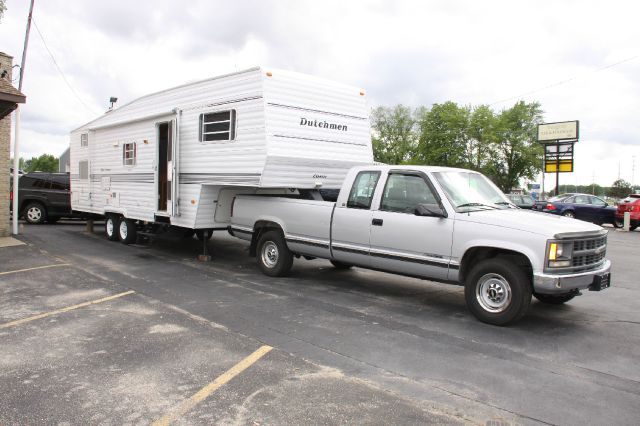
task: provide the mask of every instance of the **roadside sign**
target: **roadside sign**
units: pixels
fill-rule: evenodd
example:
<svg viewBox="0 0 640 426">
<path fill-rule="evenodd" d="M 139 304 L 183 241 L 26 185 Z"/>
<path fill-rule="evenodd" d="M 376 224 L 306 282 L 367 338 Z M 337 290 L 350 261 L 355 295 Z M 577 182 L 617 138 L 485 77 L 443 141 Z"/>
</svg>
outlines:
<svg viewBox="0 0 640 426">
<path fill-rule="evenodd" d="M 573 159 L 563 159 L 557 161 L 545 162 L 545 173 L 553 173 L 560 172 L 558 173 L 567 172 L 573 172 Z"/>
<path fill-rule="evenodd" d="M 579 138 L 579 121 L 574 121 L 539 124 L 537 130 L 537 141 L 542 142 L 556 143 L 559 141 L 577 141 Z"/>
</svg>

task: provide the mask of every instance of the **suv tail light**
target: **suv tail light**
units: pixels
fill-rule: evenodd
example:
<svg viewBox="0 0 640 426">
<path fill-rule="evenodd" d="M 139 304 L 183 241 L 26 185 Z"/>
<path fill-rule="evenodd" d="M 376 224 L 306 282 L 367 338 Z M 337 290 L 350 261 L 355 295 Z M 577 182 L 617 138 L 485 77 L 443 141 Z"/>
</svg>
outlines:
<svg viewBox="0 0 640 426">
<path fill-rule="evenodd" d="M 550 210 L 554 210 L 556 209 L 555 205 L 551 204 L 553 203 L 548 203 L 545 208 L 545 209 Z"/>
</svg>

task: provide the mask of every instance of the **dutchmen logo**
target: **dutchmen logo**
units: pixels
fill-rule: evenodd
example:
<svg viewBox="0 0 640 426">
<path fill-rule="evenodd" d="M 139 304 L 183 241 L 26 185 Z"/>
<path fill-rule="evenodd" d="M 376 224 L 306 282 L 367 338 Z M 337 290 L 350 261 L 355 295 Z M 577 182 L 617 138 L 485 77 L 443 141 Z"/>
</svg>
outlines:
<svg viewBox="0 0 640 426">
<path fill-rule="evenodd" d="M 301 118 L 299 126 L 307 126 L 328 129 L 344 131 L 346 132 L 348 129 L 347 125 L 332 123 L 323 120 L 317 121 L 319 120 L 312 120 L 302 117 Z"/>
</svg>

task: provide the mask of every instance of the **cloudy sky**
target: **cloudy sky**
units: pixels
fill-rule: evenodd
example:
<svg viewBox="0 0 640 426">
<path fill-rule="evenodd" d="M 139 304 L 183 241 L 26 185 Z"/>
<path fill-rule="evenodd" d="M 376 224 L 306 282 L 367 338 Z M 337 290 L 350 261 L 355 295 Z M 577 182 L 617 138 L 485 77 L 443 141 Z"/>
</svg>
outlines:
<svg viewBox="0 0 640 426">
<path fill-rule="evenodd" d="M 562 175 L 561 183 L 573 184 L 597 182 L 608 186 L 619 176 L 631 182 L 634 157 L 636 162 L 635 183 L 640 183 L 640 3 L 633 1 L 454 1 L 332 1 L 223 1 L 192 0 L 181 2 L 166 0 L 36 0 L 23 89 L 28 99 L 22 110 L 21 150 L 25 158 L 45 153 L 60 154 L 68 143 L 68 132 L 107 110 L 109 96 L 118 96 L 120 105 L 156 90 L 261 64 L 317 75 L 365 88 L 371 106 L 402 104 L 416 106 L 451 101 L 466 105 L 489 104 L 498 111 L 520 100 L 541 102 L 547 122 L 580 119 L 581 138 L 576 147 L 575 173 Z M 0 49 L 20 61 L 29 0 L 7 0 L 7 9 L 0 24 Z"/>
</svg>

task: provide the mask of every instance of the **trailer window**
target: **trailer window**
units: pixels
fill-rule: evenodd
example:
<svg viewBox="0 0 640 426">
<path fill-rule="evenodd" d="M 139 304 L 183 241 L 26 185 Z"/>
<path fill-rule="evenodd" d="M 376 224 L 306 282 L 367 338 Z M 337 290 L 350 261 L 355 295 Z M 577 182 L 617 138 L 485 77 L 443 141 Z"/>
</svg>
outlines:
<svg viewBox="0 0 640 426">
<path fill-rule="evenodd" d="M 79 161 L 79 179 L 88 180 L 89 178 L 89 172 L 88 161 L 86 160 L 82 160 L 84 161 Z"/>
<path fill-rule="evenodd" d="M 347 203 L 347 207 L 352 208 L 369 209 L 371 205 L 375 189 L 380 175 L 380 171 L 363 171 L 357 175 L 349 195 Z"/>
<path fill-rule="evenodd" d="M 83 147 L 87 147 L 88 145 L 88 133 L 83 133 L 82 135 L 81 133 L 81 137 L 80 146 Z"/>
<path fill-rule="evenodd" d="M 130 143 L 123 143 L 123 165 L 136 165 L 136 157 L 137 151 L 135 141 Z"/>
<path fill-rule="evenodd" d="M 229 141 L 235 139 L 236 110 L 228 110 L 219 112 L 200 114 L 200 125 L 199 140 L 202 142 L 217 141 Z"/>
</svg>

